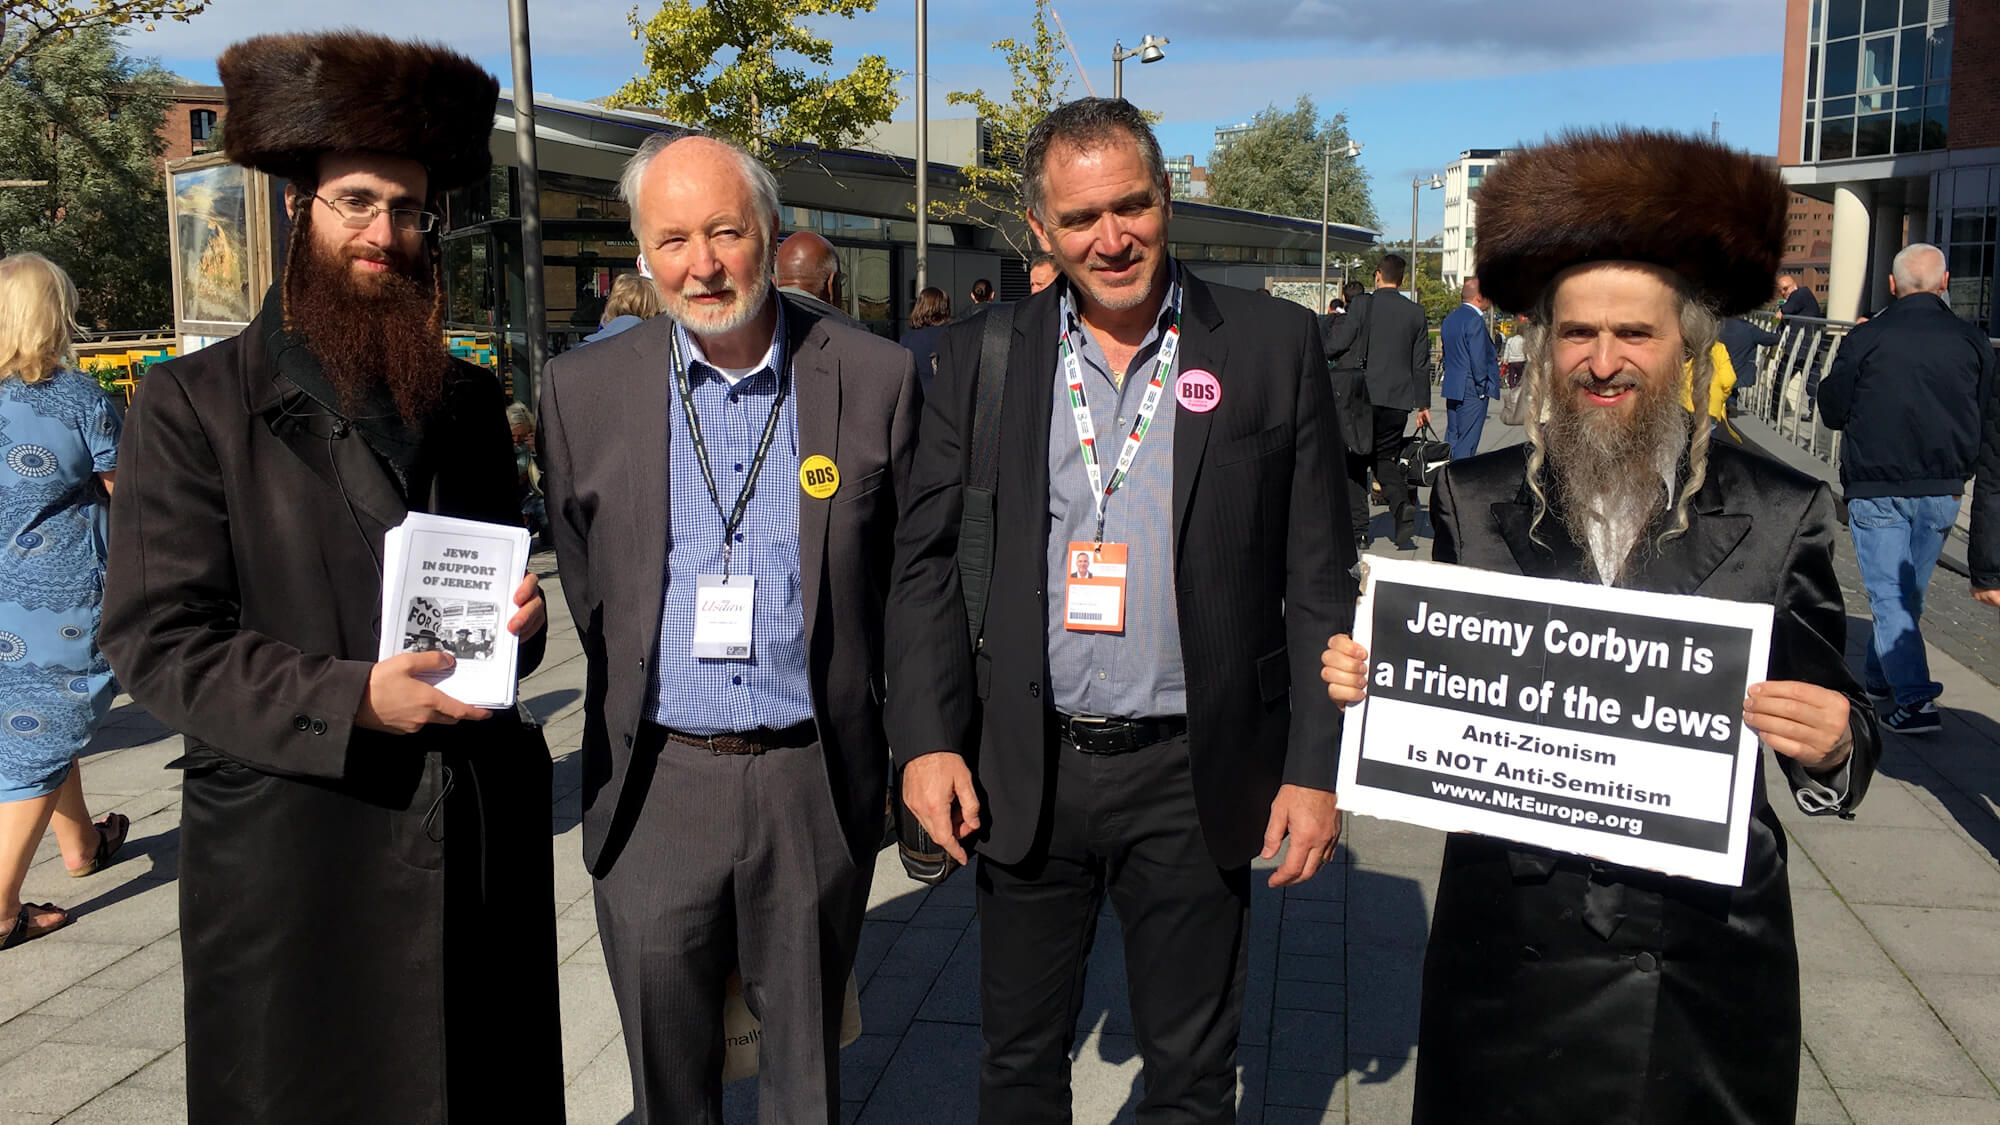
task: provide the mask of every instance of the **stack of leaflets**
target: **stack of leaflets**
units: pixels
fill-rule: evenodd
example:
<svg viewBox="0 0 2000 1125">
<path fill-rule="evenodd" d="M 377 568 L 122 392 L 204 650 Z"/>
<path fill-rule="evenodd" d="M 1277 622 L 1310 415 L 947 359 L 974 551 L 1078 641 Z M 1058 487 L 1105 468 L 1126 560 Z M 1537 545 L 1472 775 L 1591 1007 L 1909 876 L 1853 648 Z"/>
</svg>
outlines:
<svg viewBox="0 0 2000 1125">
<path fill-rule="evenodd" d="M 447 694 L 469 705 L 491 709 L 511 708 L 516 700 L 518 640 L 505 626 L 514 613 L 513 594 L 526 574 L 531 536 L 525 528 L 413 512 L 386 534 L 383 579 L 382 626 L 378 660 L 409 652 L 447 651 L 456 659 L 448 673 L 423 677 Z"/>
</svg>

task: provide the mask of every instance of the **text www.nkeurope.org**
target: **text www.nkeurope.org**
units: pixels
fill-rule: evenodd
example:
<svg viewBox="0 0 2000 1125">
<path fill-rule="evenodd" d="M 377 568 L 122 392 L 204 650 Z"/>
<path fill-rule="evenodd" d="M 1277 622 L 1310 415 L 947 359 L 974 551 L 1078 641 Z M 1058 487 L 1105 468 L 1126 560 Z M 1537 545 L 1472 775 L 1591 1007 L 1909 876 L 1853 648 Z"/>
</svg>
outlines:
<svg viewBox="0 0 2000 1125">
<path fill-rule="evenodd" d="M 1555 802 L 1543 801 L 1531 796 L 1441 781 L 1432 781 L 1433 795 L 1462 803 L 1466 802 L 1553 819 L 1576 825 L 1626 832 L 1630 836 L 1637 837 L 1643 835 L 1644 817 L 1608 815 Z"/>
</svg>

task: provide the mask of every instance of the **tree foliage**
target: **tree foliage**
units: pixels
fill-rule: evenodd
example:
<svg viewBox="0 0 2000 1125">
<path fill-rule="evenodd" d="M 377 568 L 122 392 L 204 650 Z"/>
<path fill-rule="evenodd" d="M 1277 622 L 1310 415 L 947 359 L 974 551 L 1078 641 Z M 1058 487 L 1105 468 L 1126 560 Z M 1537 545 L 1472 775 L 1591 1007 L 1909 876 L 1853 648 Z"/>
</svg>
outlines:
<svg viewBox="0 0 2000 1125">
<path fill-rule="evenodd" d="M 84 32 L 125 29 L 136 23 L 151 31 L 155 21 L 170 19 L 184 23 L 207 8 L 212 0 L 0 0 L 0 75 L 11 71 L 16 65 L 44 49 Z"/>
<path fill-rule="evenodd" d="M 645 71 L 625 84 L 608 100 L 611 105 L 645 105 L 673 120 L 734 141 L 771 166 L 784 167 L 808 156 L 811 150 L 841 147 L 861 137 L 871 126 L 887 121 L 900 101 L 894 89 L 895 75 L 881 55 L 862 56 L 852 72 L 836 79 L 824 71 L 832 64 L 832 44 L 799 24 L 802 18 L 820 16 L 847 18 L 875 10 L 876 0 L 664 0 L 656 14 L 642 20 L 636 7 L 630 16 L 634 39 L 642 40 Z M 786 62 L 795 56 L 820 68 L 816 73 Z"/>
<path fill-rule="evenodd" d="M 1344 113 L 1323 120 L 1310 94 L 1301 94 L 1288 112 L 1271 105 L 1254 117 L 1251 128 L 1226 149 L 1212 155 L 1209 168 L 1209 201 L 1216 204 L 1272 214 L 1317 220 L 1321 212 L 1324 155 L 1329 143 L 1333 149 L 1327 208 L 1330 221 L 1380 229 L 1365 173 L 1358 158 L 1346 155 L 1350 139 Z"/>
<path fill-rule="evenodd" d="M 1007 38 L 993 43 L 992 50 L 1003 54 L 1013 78 L 1008 102 L 998 102 L 982 89 L 947 94 L 947 105 L 972 107 L 988 130 L 985 159 L 960 168 L 965 184 L 958 191 L 930 203 L 931 216 L 939 220 L 964 222 L 995 230 L 1022 259 L 1033 253 L 1032 236 L 1023 222 L 1022 159 L 1027 136 L 1042 119 L 1067 100 L 1070 73 L 1059 38 L 1051 31 L 1047 18 L 1050 0 L 1037 0 L 1028 41 Z"/>
<path fill-rule="evenodd" d="M 172 96 L 170 77 L 156 66 L 122 55 L 110 27 L 91 27 L 42 47 L 0 78 L 0 179 L 48 181 L 46 186 L 0 188 L 0 249 L 40 252 L 70 272 L 83 298 L 78 318 L 86 325 L 114 329 L 148 329 L 172 326 L 167 208 L 160 162 L 163 146 L 159 131 Z"/>
</svg>

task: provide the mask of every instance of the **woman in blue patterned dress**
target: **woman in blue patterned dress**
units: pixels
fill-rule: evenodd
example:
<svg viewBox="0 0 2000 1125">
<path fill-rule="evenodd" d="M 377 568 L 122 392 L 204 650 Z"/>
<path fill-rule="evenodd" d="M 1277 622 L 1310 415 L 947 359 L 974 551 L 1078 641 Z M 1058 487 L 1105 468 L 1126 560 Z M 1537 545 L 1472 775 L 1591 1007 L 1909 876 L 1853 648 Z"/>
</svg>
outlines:
<svg viewBox="0 0 2000 1125">
<path fill-rule="evenodd" d="M 23 903 L 19 895 L 41 836 L 52 823 L 69 874 L 80 877 L 101 869 L 124 842 L 130 823 L 119 813 L 91 823 L 75 761 L 115 695 L 111 669 L 96 644 L 106 550 L 107 499 L 113 480 L 120 422 L 97 382 L 76 371 L 72 335 L 78 293 L 65 273 L 37 254 L 0 258 L 0 749 L 0 950 L 67 925 L 69 913 L 50 904 Z"/>
</svg>

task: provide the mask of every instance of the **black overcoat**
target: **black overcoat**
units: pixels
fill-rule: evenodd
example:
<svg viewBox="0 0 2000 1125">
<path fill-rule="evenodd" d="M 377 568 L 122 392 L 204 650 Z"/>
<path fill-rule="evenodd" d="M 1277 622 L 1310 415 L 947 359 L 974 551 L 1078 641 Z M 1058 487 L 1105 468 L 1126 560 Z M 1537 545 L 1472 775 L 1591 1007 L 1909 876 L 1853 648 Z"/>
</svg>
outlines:
<svg viewBox="0 0 2000 1125">
<path fill-rule="evenodd" d="M 1783 831 L 1759 776 L 1743 886 L 1732 889 L 1461 833 L 1447 841 L 1424 972 L 1415 1118 L 1416 1123 L 1645 1125 L 1790 1122 L 1794 1119 L 1800 1045 L 1799 985 Z M 1620 586 L 1767 604 L 1775 609 L 1767 677 L 1812 682 L 1849 696 L 1854 747 L 1844 799 L 1827 813 L 1850 811 L 1865 792 L 1881 750 L 1874 713 L 1843 662 L 1845 611 L 1831 561 L 1836 525 L 1826 486 L 1755 455 L 1715 444 L 1687 533 L 1670 541 Z M 1450 465 L 1433 493 L 1434 558 L 1489 570 L 1571 580 L 1585 579 L 1583 556 L 1553 514 L 1542 522 L 1539 546 L 1529 536 L 1532 509 L 1521 446 Z M 1803 777 L 1786 770 L 1796 792 Z"/>
<path fill-rule="evenodd" d="M 125 424 L 100 643 L 132 697 L 186 738 L 179 872 L 186 1000 L 188 1109 L 191 1122 L 553 1121 L 563 1116 L 556 1002 L 548 756 L 538 731 L 507 714 L 397 737 L 352 724 L 377 649 L 382 536 L 407 513 L 404 485 L 349 421 L 307 395 L 280 370 L 275 301 L 240 336 L 149 370 Z M 444 409 L 425 430 L 423 471 L 410 474 L 416 506 L 460 517 L 517 523 L 516 476 L 500 387 L 488 372 L 456 362 L 447 374 Z M 540 636 L 521 651 L 523 675 L 541 659 Z"/>
</svg>

